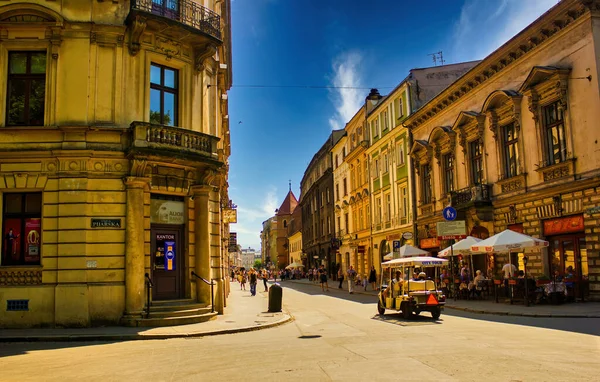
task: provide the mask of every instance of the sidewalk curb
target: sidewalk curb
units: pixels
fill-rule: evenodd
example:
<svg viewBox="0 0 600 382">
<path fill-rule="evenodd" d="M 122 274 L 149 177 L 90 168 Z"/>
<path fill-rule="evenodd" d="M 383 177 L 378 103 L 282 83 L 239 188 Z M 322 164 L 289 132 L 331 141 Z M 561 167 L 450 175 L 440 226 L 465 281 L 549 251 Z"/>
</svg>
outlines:
<svg viewBox="0 0 600 382">
<path fill-rule="evenodd" d="M 176 338 L 195 338 L 219 335 L 255 331 L 272 328 L 285 324 L 294 320 L 294 318 L 286 308 L 284 313 L 286 317 L 274 322 L 262 325 L 241 327 L 241 328 L 224 329 L 204 332 L 163 334 L 150 334 L 146 335 L 140 334 L 107 334 L 89 335 L 85 334 L 77 335 L 55 335 L 33 336 L 10 336 L 0 337 L 0 343 L 23 342 L 83 342 L 87 341 L 91 342 L 118 341 L 151 340 L 162 340 Z"/>
<path fill-rule="evenodd" d="M 488 311 L 477 309 L 459 307 L 446 304 L 444 308 L 479 314 L 495 315 L 502 316 L 516 316 L 523 317 L 546 318 L 600 318 L 600 315 L 596 314 L 548 314 L 526 313 L 515 313 L 503 311 Z"/>
</svg>

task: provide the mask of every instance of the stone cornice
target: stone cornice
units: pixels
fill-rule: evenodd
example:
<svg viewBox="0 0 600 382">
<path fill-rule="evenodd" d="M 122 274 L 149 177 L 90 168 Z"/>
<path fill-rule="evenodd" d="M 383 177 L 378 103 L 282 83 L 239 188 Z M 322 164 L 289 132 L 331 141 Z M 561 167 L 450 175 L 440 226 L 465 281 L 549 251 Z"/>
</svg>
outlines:
<svg viewBox="0 0 600 382">
<path fill-rule="evenodd" d="M 457 81 L 443 91 L 423 107 L 405 119 L 404 126 L 410 129 L 416 128 L 476 88 L 494 78 L 496 74 L 500 72 L 539 46 L 544 44 L 547 40 L 579 19 L 589 11 L 596 12 L 600 7 L 600 0 L 563 0 L 544 14 L 533 23 L 491 54 Z"/>
</svg>

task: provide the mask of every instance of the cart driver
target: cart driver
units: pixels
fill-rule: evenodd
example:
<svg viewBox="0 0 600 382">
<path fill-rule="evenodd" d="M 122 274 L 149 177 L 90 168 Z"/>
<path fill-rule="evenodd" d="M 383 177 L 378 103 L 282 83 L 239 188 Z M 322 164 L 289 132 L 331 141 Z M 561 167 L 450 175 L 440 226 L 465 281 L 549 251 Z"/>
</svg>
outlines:
<svg viewBox="0 0 600 382">
<path fill-rule="evenodd" d="M 384 298 L 387 298 L 390 290 L 392 290 L 392 296 L 390 297 L 398 296 L 400 293 L 402 286 L 403 279 L 402 279 L 401 275 L 401 271 L 397 270 L 395 274 L 396 277 L 393 279 L 384 291 Z"/>
</svg>

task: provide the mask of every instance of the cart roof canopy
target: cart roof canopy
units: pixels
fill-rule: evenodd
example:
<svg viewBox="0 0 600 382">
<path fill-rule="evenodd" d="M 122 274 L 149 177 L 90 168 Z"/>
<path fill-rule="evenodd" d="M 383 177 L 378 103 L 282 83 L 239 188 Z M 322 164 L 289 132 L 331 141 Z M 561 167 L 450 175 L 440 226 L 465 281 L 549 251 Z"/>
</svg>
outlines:
<svg viewBox="0 0 600 382">
<path fill-rule="evenodd" d="M 408 257 L 395 259 L 381 263 L 382 267 L 393 267 L 408 266 L 431 267 L 442 266 L 448 263 L 448 259 L 444 259 L 426 256 L 420 256 L 418 257 Z"/>
</svg>

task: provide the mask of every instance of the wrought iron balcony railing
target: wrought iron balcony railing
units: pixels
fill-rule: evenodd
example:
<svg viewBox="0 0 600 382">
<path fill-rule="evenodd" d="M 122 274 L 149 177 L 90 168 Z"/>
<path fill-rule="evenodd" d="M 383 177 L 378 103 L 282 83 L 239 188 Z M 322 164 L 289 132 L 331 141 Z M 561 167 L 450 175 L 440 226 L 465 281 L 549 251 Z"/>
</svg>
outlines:
<svg viewBox="0 0 600 382">
<path fill-rule="evenodd" d="M 213 159 L 218 159 L 217 148 L 218 137 L 213 136 L 198 132 L 171 126 L 159 125 L 142 122 L 133 122 L 131 126 L 133 134 L 132 147 L 139 149 L 150 149 L 154 151 L 159 155 L 169 151 L 182 155 L 191 154 L 199 155 Z"/>
<path fill-rule="evenodd" d="M 468 204 L 472 202 L 491 202 L 491 197 L 490 186 L 486 184 L 480 184 L 474 186 L 468 187 L 451 193 L 452 201 L 452 205 L 456 207 L 460 207 Z"/>
<path fill-rule="evenodd" d="M 178 22 L 221 40 L 220 17 L 217 13 L 191 0 L 131 0 L 131 11 L 139 11 L 167 18 Z"/>
</svg>

